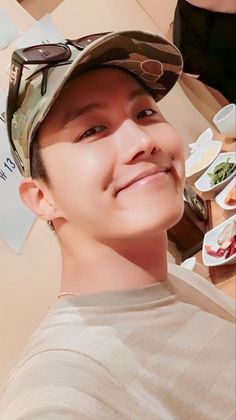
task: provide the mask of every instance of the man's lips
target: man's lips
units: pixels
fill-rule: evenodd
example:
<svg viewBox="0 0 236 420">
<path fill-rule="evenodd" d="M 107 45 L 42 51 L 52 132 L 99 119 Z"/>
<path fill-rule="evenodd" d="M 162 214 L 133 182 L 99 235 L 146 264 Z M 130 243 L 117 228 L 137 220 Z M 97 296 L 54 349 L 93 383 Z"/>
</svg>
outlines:
<svg viewBox="0 0 236 420">
<path fill-rule="evenodd" d="M 116 188 L 115 189 L 115 195 L 116 195 L 121 191 L 129 187 L 139 181 L 146 178 L 148 179 L 150 176 L 150 180 L 153 175 L 155 175 L 168 172 L 172 169 L 169 167 L 167 168 L 154 168 L 149 170 L 145 170 L 139 173 L 138 175 L 124 183 Z"/>
</svg>

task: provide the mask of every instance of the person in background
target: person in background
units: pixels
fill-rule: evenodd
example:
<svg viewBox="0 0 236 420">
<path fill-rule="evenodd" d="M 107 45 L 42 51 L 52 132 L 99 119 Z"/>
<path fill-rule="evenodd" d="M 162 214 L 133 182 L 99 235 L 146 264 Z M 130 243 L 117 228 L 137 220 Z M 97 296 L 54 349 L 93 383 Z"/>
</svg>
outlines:
<svg viewBox="0 0 236 420">
<path fill-rule="evenodd" d="M 1 408 L 1 420 L 65 420 L 94 419 L 98 420 L 185 419 L 234 419 L 234 350 L 235 318 L 233 300 L 220 292 L 205 279 L 181 267 L 167 264 L 167 230 L 179 221 L 183 213 L 184 163 L 183 143 L 178 133 L 165 119 L 156 105 L 176 83 L 182 70 L 182 56 L 174 45 L 155 34 L 137 31 L 124 31 L 90 36 L 60 44 L 34 46 L 13 52 L 7 110 L 8 134 L 13 156 L 23 176 L 19 191 L 25 204 L 50 225 L 58 239 L 62 256 L 62 274 L 60 292 L 55 302 L 30 339 L 20 361 L 9 375 Z M 32 75 L 25 80 L 23 64 L 39 64 Z"/>
<path fill-rule="evenodd" d="M 183 56 L 184 64 L 184 72 L 196 75 L 202 82 L 210 87 L 219 91 L 230 102 L 236 103 L 236 33 L 235 29 L 236 21 L 236 4 L 235 0 L 227 0 L 223 1 L 219 0 L 178 0 L 175 11 L 173 33 L 173 42 L 180 50 Z"/>
</svg>

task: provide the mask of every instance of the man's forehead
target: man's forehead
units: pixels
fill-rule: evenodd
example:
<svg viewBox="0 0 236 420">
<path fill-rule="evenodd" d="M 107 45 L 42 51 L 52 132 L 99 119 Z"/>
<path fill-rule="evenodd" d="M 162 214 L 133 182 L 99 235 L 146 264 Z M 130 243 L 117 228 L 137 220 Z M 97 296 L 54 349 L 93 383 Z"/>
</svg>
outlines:
<svg viewBox="0 0 236 420">
<path fill-rule="evenodd" d="M 109 109 L 112 92 L 118 95 L 122 91 L 128 102 L 135 100 L 135 98 L 144 96 L 151 97 L 149 93 L 139 80 L 127 71 L 120 68 L 100 67 L 97 69 L 91 69 L 86 72 L 75 77 L 67 82 L 45 119 L 42 125 L 54 124 L 55 123 L 61 127 L 67 124 L 74 119 L 96 111 L 96 110 Z M 119 86 L 116 85 L 119 78 Z M 105 83 L 98 83 L 98 80 Z"/>
<path fill-rule="evenodd" d="M 106 102 L 102 96 L 99 101 L 93 102 L 89 102 L 88 104 L 74 107 L 66 111 L 63 117 L 63 124 L 67 124 L 70 121 L 74 119 L 96 111 L 97 110 L 103 110 L 110 107 L 110 102 L 107 101 Z M 145 96 L 149 96 L 149 94 L 145 91 L 143 87 L 140 86 L 135 89 L 131 90 L 127 96 L 127 100 L 130 102 L 134 100 L 135 98 Z"/>
</svg>

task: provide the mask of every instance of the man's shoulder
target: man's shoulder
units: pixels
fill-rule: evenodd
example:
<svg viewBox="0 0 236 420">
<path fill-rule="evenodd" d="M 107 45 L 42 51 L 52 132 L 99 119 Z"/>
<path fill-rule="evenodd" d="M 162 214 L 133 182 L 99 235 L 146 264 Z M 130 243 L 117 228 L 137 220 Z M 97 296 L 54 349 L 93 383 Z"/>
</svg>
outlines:
<svg viewBox="0 0 236 420">
<path fill-rule="evenodd" d="M 235 301 L 230 297 L 224 294 L 209 281 L 198 274 L 175 264 L 168 264 L 168 285 L 179 299 L 187 303 L 196 305 L 205 310 L 229 321 L 235 322 Z"/>
<path fill-rule="evenodd" d="M 7 413 L 22 414 L 22 419 L 31 418 L 37 413 L 38 418 L 44 418 L 44 412 L 50 411 L 53 404 L 53 409 L 64 412 L 65 406 L 68 402 L 63 398 L 70 389 L 70 396 L 76 401 L 88 400 L 88 406 L 94 404 L 94 399 L 86 394 L 89 383 L 95 388 L 96 381 L 101 378 L 110 385 L 111 379 L 104 368 L 94 357 L 92 344 L 95 339 L 94 334 L 89 343 L 89 327 L 85 328 L 81 318 L 78 313 L 68 306 L 68 310 L 61 310 L 61 306 L 56 303 L 40 323 L 34 333 L 30 336 L 19 361 L 9 373 L 5 389 L 4 397 L 1 404 L 0 413 L 4 412 L 3 420 L 17 417 L 12 417 Z M 79 416 L 79 402 L 76 407 Z M 90 381 L 88 384 L 88 376 Z"/>
</svg>

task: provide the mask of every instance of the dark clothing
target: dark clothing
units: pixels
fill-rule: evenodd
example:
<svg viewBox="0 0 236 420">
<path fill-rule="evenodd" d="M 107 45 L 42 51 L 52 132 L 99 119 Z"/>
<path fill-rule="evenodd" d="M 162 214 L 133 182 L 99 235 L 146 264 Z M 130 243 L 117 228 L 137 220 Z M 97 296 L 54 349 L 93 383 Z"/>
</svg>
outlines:
<svg viewBox="0 0 236 420">
<path fill-rule="evenodd" d="M 206 84 L 218 90 L 231 102 L 236 103 L 236 14 L 209 11 L 192 5 L 184 0 L 178 0 L 175 12 L 174 25 L 174 44 L 179 48 L 183 55 L 185 72 L 200 75 L 199 79 Z"/>
</svg>

